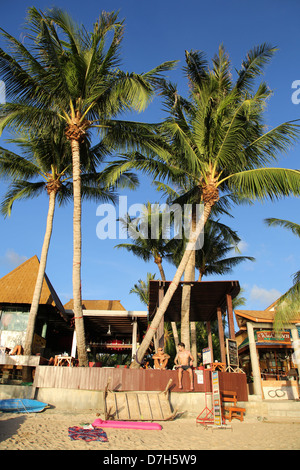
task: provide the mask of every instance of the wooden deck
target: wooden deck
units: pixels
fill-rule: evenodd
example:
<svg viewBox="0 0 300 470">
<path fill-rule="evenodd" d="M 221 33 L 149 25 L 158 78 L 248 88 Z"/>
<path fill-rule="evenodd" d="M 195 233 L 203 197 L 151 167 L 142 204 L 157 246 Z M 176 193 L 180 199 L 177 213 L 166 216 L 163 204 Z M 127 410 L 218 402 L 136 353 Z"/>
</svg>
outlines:
<svg viewBox="0 0 300 470">
<path fill-rule="evenodd" d="M 190 387 L 188 371 L 183 373 L 183 390 L 178 389 L 178 378 L 177 371 L 173 370 L 168 370 L 164 371 L 148 369 L 127 369 L 92 367 L 94 368 L 72 367 L 65 367 L 43 366 L 39 365 L 36 369 L 34 381 L 34 386 L 38 388 L 58 388 L 82 390 L 105 390 L 106 385 L 110 380 L 110 389 L 116 391 L 164 391 L 170 379 L 172 379 L 172 384 L 170 388 L 170 392 L 188 392 Z M 237 392 L 238 401 L 248 401 L 248 396 L 246 379 L 246 375 L 239 373 L 219 372 L 219 376 L 220 390 L 231 390 Z M 211 392 L 211 372 L 208 370 L 204 370 L 204 384 L 198 384 L 196 375 L 194 372 L 194 392 Z"/>
</svg>

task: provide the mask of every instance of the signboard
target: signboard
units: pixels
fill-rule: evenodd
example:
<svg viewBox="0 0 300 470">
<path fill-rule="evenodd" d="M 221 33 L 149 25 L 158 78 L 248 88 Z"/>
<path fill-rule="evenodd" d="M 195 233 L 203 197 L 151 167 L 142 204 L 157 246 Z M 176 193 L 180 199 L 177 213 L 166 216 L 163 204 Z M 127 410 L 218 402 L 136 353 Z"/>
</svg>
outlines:
<svg viewBox="0 0 300 470">
<path fill-rule="evenodd" d="M 222 420 L 221 401 L 220 397 L 219 380 L 219 376 L 218 371 L 212 371 L 212 395 L 213 407 L 214 421 L 214 425 L 221 426 L 222 424 Z"/>
<path fill-rule="evenodd" d="M 200 384 L 204 384 L 204 370 L 202 369 L 198 370 L 195 370 L 195 372 L 197 379 L 197 383 Z"/>
<path fill-rule="evenodd" d="M 203 365 L 207 364 L 211 364 L 212 362 L 212 357 L 211 350 L 210 348 L 206 348 L 202 350 L 202 353 Z"/>
<path fill-rule="evenodd" d="M 290 343 L 291 341 L 290 332 L 288 331 L 283 331 L 279 333 L 276 334 L 274 330 L 264 330 L 262 331 L 257 331 L 257 342 L 261 343 L 262 342 L 267 342 L 286 343 Z"/>
<path fill-rule="evenodd" d="M 227 360 L 227 364 L 229 367 L 232 366 L 238 367 L 239 363 L 238 356 L 238 351 L 237 344 L 236 340 L 230 339 L 226 339 Z"/>
</svg>

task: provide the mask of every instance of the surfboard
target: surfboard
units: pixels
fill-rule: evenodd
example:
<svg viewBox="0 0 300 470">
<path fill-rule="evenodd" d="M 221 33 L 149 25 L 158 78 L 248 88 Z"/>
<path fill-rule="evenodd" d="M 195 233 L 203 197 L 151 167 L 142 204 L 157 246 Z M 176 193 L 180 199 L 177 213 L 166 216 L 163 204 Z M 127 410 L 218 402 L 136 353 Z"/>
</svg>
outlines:
<svg viewBox="0 0 300 470">
<path fill-rule="evenodd" d="M 4 399 L 0 400 L 0 411 L 5 412 L 27 413 L 34 412 L 41 412 L 50 405 L 36 400 L 28 399 L 22 399 L 16 398 L 14 399 Z"/>
</svg>

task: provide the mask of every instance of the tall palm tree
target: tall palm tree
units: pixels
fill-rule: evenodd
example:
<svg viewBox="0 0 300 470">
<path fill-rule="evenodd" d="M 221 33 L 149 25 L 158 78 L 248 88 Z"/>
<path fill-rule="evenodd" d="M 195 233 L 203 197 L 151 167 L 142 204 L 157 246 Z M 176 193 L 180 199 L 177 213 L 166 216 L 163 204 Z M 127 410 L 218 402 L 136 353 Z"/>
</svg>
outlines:
<svg viewBox="0 0 300 470">
<path fill-rule="evenodd" d="M 46 228 L 42 248 L 38 273 L 29 315 L 25 341 L 24 352 L 27 356 L 31 354 L 35 322 L 38 311 L 53 226 L 54 214 L 57 200 L 60 206 L 71 200 L 73 191 L 72 178 L 72 159 L 70 145 L 64 134 L 64 127 L 55 129 L 51 128 L 43 134 L 33 135 L 29 132 L 26 136 L 8 140 L 21 149 L 23 155 L 19 155 L 7 149 L 0 147 L 0 176 L 11 179 L 11 183 L 1 205 L 1 212 L 5 217 L 11 215 L 13 204 L 18 200 L 36 197 L 45 193 L 45 188 L 48 196 L 48 210 Z M 99 160 L 99 146 L 89 149 L 89 143 L 85 141 L 82 145 L 82 198 L 114 202 L 116 195 L 113 188 L 107 188 L 107 181 L 100 182 L 100 176 L 93 169 L 93 162 Z M 125 182 L 129 181 L 125 175 Z"/>
<path fill-rule="evenodd" d="M 298 170 L 274 167 L 269 165 L 276 161 L 280 153 L 286 151 L 295 141 L 299 135 L 299 126 L 292 122 L 285 122 L 272 129 L 266 131 L 263 115 L 267 100 L 271 93 L 265 82 L 260 83 L 254 91 L 255 80 L 262 72 L 264 66 L 274 54 L 276 48 L 264 44 L 249 51 L 234 82 L 230 69 L 231 65 L 222 45 L 213 60 L 213 68 L 209 68 L 202 52 L 186 52 L 186 65 L 185 70 L 191 91 L 189 101 L 179 96 L 176 86 L 169 84 L 163 88 L 166 107 L 169 111 L 169 116 L 159 129 L 162 135 L 161 146 L 157 143 L 156 152 L 150 157 L 137 153 L 133 156 L 124 156 L 118 166 L 128 168 L 131 162 L 132 167 L 153 172 L 154 176 L 184 183 L 188 180 L 192 188 L 187 196 L 194 198 L 194 202 L 203 204 L 203 215 L 198 222 L 176 273 L 145 337 L 139 349 L 139 359 L 143 356 L 152 337 L 153 332 L 161 320 L 184 273 L 193 254 L 197 239 L 210 215 L 212 209 L 222 194 L 233 194 L 242 201 L 258 201 L 271 200 L 290 195 L 299 196 L 300 188 L 300 174 Z M 131 366 L 138 367 L 138 361 Z"/>
<path fill-rule="evenodd" d="M 293 286 L 284 294 L 278 299 L 276 306 L 274 322 L 274 327 L 276 331 L 284 329 L 284 324 L 288 323 L 292 321 L 299 316 L 300 306 L 300 270 L 293 274 Z M 295 235 L 300 237 L 300 225 L 297 223 L 288 220 L 275 218 L 266 218 L 265 223 L 270 227 L 282 227 L 290 231 Z"/>
<path fill-rule="evenodd" d="M 122 113 L 134 109 L 142 112 L 154 94 L 156 86 L 161 80 L 161 73 L 173 67 L 175 62 L 167 62 L 146 73 L 140 74 L 122 72 L 118 67 L 120 63 L 119 56 L 124 28 L 123 21 L 118 21 L 118 12 L 102 13 L 90 33 L 82 26 L 75 23 L 68 14 L 59 9 L 53 9 L 43 13 L 33 7 L 28 10 L 26 39 L 30 45 L 27 47 L 2 29 L 2 35 L 7 41 L 11 51 L 11 55 L 0 48 L 0 74 L 6 84 L 7 102 L 1 108 L 6 113 L 1 122 L 0 131 L 9 126 L 18 130 L 24 126 L 37 129 L 46 125 L 56 125 L 59 121 L 64 123 L 66 136 L 70 141 L 72 152 L 73 190 L 73 296 L 79 365 L 87 366 L 88 362 L 85 346 L 81 291 L 81 163 L 80 144 L 86 140 L 91 129 L 96 128 L 103 134 L 110 132 L 111 138 L 111 148 L 118 142 L 129 145 L 139 140 L 140 129 L 142 135 L 148 126 L 136 123 L 119 122 L 114 119 Z"/>
</svg>

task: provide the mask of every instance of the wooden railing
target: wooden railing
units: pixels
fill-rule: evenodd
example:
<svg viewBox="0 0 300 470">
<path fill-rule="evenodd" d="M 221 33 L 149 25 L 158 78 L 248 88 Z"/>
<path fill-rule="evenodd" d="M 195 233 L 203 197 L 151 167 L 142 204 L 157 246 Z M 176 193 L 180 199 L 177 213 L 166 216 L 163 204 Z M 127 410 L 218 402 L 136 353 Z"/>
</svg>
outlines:
<svg viewBox="0 0 300 470">
<path fill-rule="evenodd" d="M 34 381 L 34 386 L 38 388 L 60 388 L 82 390 L 104 390 L 108 382 L 110 382 L 110 389 L 117 391 L 164 391 L 169 379 L 172 379 L 171 392 L 183 392 L 188 391 L 190 387 L 189 376 L 187 372 L 183 372 L 183 390 L 178 389 L 178 375 L 176 370 L 165 370 L 165 371 L 149 369 L 129 369 L 98 367 L 69 367 L 37 366 Z M 219 372 L 219 376 L 220 390 L 233 390 L 237 392 L 238 401 L 247 401 L 248 397 L 246 375 L 238 373 Z M 211 392 L 211 372 L 208 370 L 204 370 L 204 383 L 198 384 L 196 374 L 194 374 L 194 392 Z"/>
</svg>

